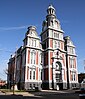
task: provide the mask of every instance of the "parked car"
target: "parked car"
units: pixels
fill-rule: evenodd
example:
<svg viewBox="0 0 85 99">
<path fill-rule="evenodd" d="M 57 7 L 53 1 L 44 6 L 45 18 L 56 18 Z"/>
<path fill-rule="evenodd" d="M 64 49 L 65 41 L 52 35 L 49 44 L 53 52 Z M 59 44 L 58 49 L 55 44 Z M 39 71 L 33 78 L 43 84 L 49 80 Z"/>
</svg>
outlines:
<svg viewBox="0 0 85 99">
<path fill-rule="evenodd" d="M 85 99 L 85 80 L 84 78 L 80 85 L 81 87 L 79 93 L 79 95 L 80 99 Z"/>
</svg>

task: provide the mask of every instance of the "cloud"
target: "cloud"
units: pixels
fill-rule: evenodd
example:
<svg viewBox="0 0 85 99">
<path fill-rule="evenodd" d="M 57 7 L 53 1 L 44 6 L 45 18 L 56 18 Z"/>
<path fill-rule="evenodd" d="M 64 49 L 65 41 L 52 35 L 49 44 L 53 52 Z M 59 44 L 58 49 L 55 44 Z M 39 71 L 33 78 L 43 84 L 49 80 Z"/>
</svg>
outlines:
<svg viewBox="0 0 85 99">
<path fill-rule="evenodd" d="M 27 25 L 25 26 L 13 27 L 0 27 L 0 31 L 11 30 L 18 30 L 27 28 L 28 26 Z"/>
</svg>

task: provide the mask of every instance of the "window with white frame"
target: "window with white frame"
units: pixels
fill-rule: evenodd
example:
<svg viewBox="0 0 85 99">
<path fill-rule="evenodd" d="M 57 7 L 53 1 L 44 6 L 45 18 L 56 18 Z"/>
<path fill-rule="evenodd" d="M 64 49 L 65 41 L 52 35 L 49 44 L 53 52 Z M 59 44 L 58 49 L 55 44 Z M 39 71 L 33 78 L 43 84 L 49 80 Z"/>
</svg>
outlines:
<svg viewBox="0 0 85 99">
<path fill-rule="evenodd" d="M 35 71 L 33 69 L 33 80 L 35 80 Z"/>
<path fill-rule="evenodd" d="M 69 53 L 74 54 L 75 53 L 75 49 L 73 47 L 69 47 Z"/>
<path fill-rule="evenodd" d="M 63 40 L 63 34 L 61 32 L 60 37 L 60 39 Z"/>
<path fill-rule="evenodd" d="M 31 64 L 35 64 L 36 62 L 36 53 L 37 52 L 33 51 L 31 53 Z"/>
<path fill-rule="evenodd" d="M 29 38 L 29 46 L 31 46 L 31 38 Z"/>
<path fill-rule="evenodd" d="M 33 84 L 33 89 L 35 89 L 35 84 Z"/>
<path fill-rule="evenodd" d="M 70 68 L 74 68 L 74 58 L 72 58 L 74 57 L 70 58 Z"/>
<path fill-rule="evenodd" d="M 42 81 L 42 70 L 41 73 L 41 78 L 40 78 Z"/>
<path fill-rule="evenodd" d="M 30 69 L 30 79 L 32 79 L 32 71 Z"/>
<path fill-rule="evenodd" d="M 31 52 L 31 65 L 33 62 L 33 52 Z"/>
<path fill-rule="evenodd" d="M 40 53 L 39 57 L 41 58 L 39 60 L 41 65 L 42 61 L 42 53 Z"/>
<path fill-rule="evenodd" d="M 72 72 L 72 81 L 75 81 L 76 80 L 76 76 L 75 72 Z"/>
<path fill-rule="evenodd" d="M 33 62 L 34 65 L 36 62 L 36 53 L 34 53 Z"/>
<path fill-rule="evenodd" d="M 49 30 L 50 37 L 53 37 L 53 30 Z"/>
<path fill-rule="evenodd" d="M 36 39 L 30 38 L 29 39 L 29 46 L 36 47 L 37 41 L 36 43 Z"/>
<path fill-rule="evenodd" d="M 54 48 L 60 48 L 60 42 L 55 40 L 54 43 Z"/>
<path fill-rule="evenodd" d="M 58 40 L 58 46 L 56 47 L 60 48 L 60 42 Z"/>
<path fill-rule="evenodd" d="M 36 47 L 36 40 L 34 40 L 34 47 Z"/>
<path fill-rule="evenodd" d="M 54 32 L 54 38 L 60 39 L 59 38 L 59 33 Z"/>
<path fill-rule="evenodd" d="M 39 80 L 42 80 L 42 72 L 40 68 L 39 71 Z"/>
<path fill-rule="evenodd" d="M 54 48 L 57 48 L 57 41 L 55 39 L 54 44 Z"/>
<path fill-rule="evenodd" d="M 31 41 L 31 46 L 33 46 L 33 38 Z"/>
<path fill-rule="evenodd" d="M 74 73 L 74 82 L 76 79 L 76 75 Z"/>
</svg>

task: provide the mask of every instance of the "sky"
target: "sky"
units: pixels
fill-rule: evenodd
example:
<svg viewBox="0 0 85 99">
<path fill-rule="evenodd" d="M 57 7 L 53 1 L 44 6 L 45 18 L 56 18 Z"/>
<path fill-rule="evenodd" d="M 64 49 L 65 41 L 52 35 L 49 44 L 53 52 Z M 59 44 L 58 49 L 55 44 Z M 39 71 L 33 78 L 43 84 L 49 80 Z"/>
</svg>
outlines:
<svg viewBox="0 0 85 99">
<path fill-rule="evenodd" d="M 84 64 L 85 56 L 85 35 L 85 0 L 0 0 L 0 78 L 5 80 L 6 79 L 6 75 L 4 71 L 6 70 L 8 61 L 10 57 L 11 54 L 15 54 L 14 53 L 18 47 L 19 48 L 22 44 L 23 46 L 23 40 L 25 36 L 26 31 L 28 26 L 33 25 L 37 27 L 37 31 L 39 36 L 42 30 L 42 24 L 43 20 L 45 20 L 47 13 L 47 9 L 50 4 L 51 4 L 55 7 L 56 11 L 56 15 L 60 22 L 61 26 L 65 33 L 64 32 L 64 36 L 68 36 L 67 35 L 71 37 L 71 39 L 76 47 L 77 61 L 78 69 L 78 73 L 82 73 L 85 72 L 84 68 L 85 62 Z"/>
</svg>

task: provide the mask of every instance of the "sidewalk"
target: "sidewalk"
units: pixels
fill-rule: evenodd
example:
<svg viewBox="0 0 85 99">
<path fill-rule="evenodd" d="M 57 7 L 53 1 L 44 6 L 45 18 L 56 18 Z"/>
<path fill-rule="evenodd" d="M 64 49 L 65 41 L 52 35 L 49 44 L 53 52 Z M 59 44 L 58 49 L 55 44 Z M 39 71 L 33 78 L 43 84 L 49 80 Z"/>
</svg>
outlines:
<svg viewBox="0 0 85 99">
<path fill-rule="evenodd" d="M 60 91 L 54 90 L 42 90 L 39 92 L 14 92 L 14 95 L 27 96 L 36 96 L 48 94 L 53 94 L 66 93 L 74 93 L 79 90 L 58 90 Z M 13 95 L 13 92 L 1 92 L 4 93 L 6 95 Z"/>
<path fill-rule="evenodd" d="M 34 95 L 28 92 L 14 92 L 14 95 L 18 95 L 25 96 L 34 96 Z M 13 95 L 13 92 L 5 92 L 5 95 Z"/>
<path fill-rule="evenodd" d="M 76 91 L 80 91 L 78 90 L 42 90 L 42 92 L 49 92 L 62 93 L 75 93 Z"/>
</svg>

